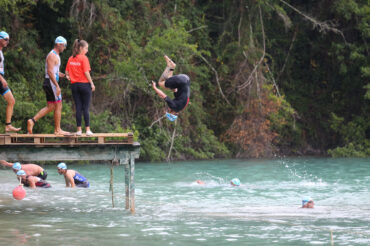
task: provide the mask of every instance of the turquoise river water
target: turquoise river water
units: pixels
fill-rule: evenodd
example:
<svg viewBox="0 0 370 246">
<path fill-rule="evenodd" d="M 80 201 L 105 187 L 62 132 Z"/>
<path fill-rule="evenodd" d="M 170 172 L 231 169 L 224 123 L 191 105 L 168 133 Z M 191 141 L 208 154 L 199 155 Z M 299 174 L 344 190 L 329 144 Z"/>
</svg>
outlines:
<svg viewBox="0 0 370 246">
<path fill-rule="evenodd" d="M 27 190 L 27 197 L 21 201 L 14 200 L 11 193 L 17 184 L 16 176 L 10 169 L 0 168 L 0 245 L 59 245 L 155 245 L 343 245 L 370 245 L 370 159 L 287 158 L 271 160 L 226 160 L 168 163 L 136 163 L 136 214 L 132 215 L 124 209 L 124 170 L 122 166 L 115 167 L 114 174 L 115 208 L 112 208 L 111 195 L 109 191 L 110 165 L 69 165 L 69 168 L 77 170 L 89 179 L 92 186 L 88 189 L 66 189 L 63 177 L 57 174 L 55 165 L 44 166 L 49 173 L 48 180 L 54 186 L 49 189 Z M 315 202 L 315 209 L 301 209 L 301 199 L 307 196 L 312 197 Z M 237 176 L 243 184 L 239 187 L 231 187 L 228 181 Z M 206 185 L 199 185 L 195 181 L 199 179 L 203 180 Z"/>
</svg>

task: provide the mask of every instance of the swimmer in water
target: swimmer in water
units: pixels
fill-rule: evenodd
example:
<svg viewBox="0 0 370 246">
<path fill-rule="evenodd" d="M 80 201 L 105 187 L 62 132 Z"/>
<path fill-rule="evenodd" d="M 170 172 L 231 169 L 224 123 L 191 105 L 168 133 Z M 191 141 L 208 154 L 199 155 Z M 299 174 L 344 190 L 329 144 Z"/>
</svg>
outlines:
<svg viewBox="0 0 370 246">
<path fill-rule="evenodd" d="M 190 79 L 188 75 L 184 74 L 173 75 L 173 72 L 176 66 L 176 65 L 168 56 L 164 56 L 166 61 L 167 65 L 163 73 L 160 78 L 158 83 L 160 87 L 174 91 L 174 99 L 169 98 L 163 91 L 159 89 L 154 81 L 152 81 L 152 86 L 155 91 L 158 95 L 160 97 L 165 100 L 167 104 L 169 109 L 167 113 L 166 112 L 166 117 L 171 121 L 175 121 L 177 118 L 179 113 L 188 105 L 190 96 Z"/>
<path fill-rule="evenodd" d="M 240 180 L 237 178 L 233 178 L 230 182 L 231 185 L 234 186 L 240 186 Z"/>
<path fill-rule="evenodd" d="M 58 172 L 60 175 L 64 175 L 65 180 L 66 184 L 66 187 L 70 187 L 73 188 L 77 186 L 78 187 L 88 188 L 89 187 L 89 183 L 87 179 L 76 171 L 75 170 L 67 169 L 67 165 L 64 163 L 62 162 L 57 165 Z"/>
<path fill-rule="evenodd" d="M 205 185 L 205 182 L 201 180 L 196 180 L 196 183 L 200 185 Z"/>
<path fill-rule="evenodd" d="M 19 162 L 11 163 L 8 162 L 4 160 L 0 160 L 0 164 L 7 167 L 11 167 L 13 169 L 14 173 L 16 173 L 20 170 L 21 170 L 25 171 L 26 175 L 35 176 L 44 180 L 46 180 L 47 176 L 47 171 L 40 166 L 35 164 L 20 164 Z"/>
<path fill-rule="evenodd" d="M 35 189 L 36 187 L 43 188 L 49 188 L 52 186 L 44 180 L 40 178 L 35 176 L 27 175 L 25 171 L 23 170 L 21 170 L 16 173 L 17 175 L 18 180 L 20 180 L 22 184 L 26 187 L 31 187 L 29 188 Z"/>
<path fill-rule="evenodd" d="M 302 208 L 314 208 L 314 201 L 310 198 L 304 198 L 302 201 Z"/>
</svg>

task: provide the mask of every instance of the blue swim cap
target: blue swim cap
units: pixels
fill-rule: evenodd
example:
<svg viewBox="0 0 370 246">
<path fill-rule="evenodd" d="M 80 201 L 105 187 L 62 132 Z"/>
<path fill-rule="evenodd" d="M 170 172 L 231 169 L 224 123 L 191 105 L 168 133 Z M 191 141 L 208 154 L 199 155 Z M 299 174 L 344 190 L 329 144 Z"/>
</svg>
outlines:
<svg viewBox="0 0 370 246">
<path fill-rule="evenodd" d="M 304 206 L 306 204 L 310 201 L 312 201 L 312 199 L 308 197 L 306 199 L 305 197 L 302 201 L 302 206 Z"/>
<path fill-rule="evenodd" d="M 64 163 L 62 162 L 58 164 L 57 168 L 60 169 L 65 169 L 66 170 L 67 169 L 67 165 Z"/>
<path fill-rule="evenodd" d="M 67 46 L 67 40 L 63 37 L 62 36 L 58 36 L 55 41 L 55 44 L 65 44 L 63 45 Z"/>
<path fill-rule="evenodd" d="M 0 34 L 0 39 L 10 38 L 9 37 L 8 33 L 4 32 L 6 31 L 1 31 Z"/>
<path fill-rule="evenodd" d="M 232 185 L 236 186 L 240 186 L 240 180 L 237 178 L 235 178 L 230 181 Z"/>
<path fill-rule="evenodd" d="M 21 164 L 19 162 L 15 162 L 12 167 L 13 169 L 17 170 L 21 170 Z"/>
<path fill-rule="evenodd" d="M 176 120 L 178 116 L 170 113 L 166 112 L 166 116 L 168 119 L 169 120 L 172 122 Z"/>
<path fill-rule="evenodd" d="M 25 171 L 23 170 L 19 170 L 16 174 L 18 175 L 16 176 L 21 176 L 26 175 Z"/>
</svg>

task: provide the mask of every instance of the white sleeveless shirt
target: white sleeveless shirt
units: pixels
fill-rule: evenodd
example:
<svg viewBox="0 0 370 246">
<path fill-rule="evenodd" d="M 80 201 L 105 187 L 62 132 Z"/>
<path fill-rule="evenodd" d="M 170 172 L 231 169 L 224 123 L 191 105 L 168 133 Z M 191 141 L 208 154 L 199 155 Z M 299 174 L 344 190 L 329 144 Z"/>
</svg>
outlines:
<svg viewBox="0 0 370 246">
<path fill-rule="evenodd" d="M 57 82 L 59 82 L 59 71 L 61 63 L 60 60 L 60 56 L 54 51 L 56 50 L 51 50 L 53 51 L 50 51 L 46 58 L 46 60 L 48 56 L 52 53 L 53 53 L 57 56 L 58 60 L 58 64 L 53 67 L 53 72 L 55 76 Z M 50 79 L 48 74 L 48 70 L 47 61 L 45 64 L 45 78 L 46 78 Z"/>
<path fill-rule="evenodd" d="M 4 58 L 2 50 L 0 50 L 0 74 L 3 75 L 4 75 Z"/>
</svg>

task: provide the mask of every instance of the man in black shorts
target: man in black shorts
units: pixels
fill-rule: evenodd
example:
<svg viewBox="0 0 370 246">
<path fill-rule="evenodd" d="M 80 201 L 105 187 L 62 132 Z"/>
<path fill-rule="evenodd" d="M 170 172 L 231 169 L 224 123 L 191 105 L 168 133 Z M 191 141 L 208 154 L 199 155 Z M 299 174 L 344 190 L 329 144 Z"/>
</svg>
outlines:
<svg viewBox="0 0 370 246">
<path fill-rule="evenodd" d="M 38 120 L 46 115 L 54 110 L 54 134 L 59 135 L 69 135 L 70 133 L 62 130 L 60 124 L 61 120 L 62 104 L 62 99 L 61 90 L 59 86 L 59 78 L 65 77 L 65 74 L 59 71 L 61 64 L 60 54 L 66 49 L 67 41 L 64 37 L 60 36 L 55 39 L 54 47 L 48 54 L 46 58 L 45 71 L 45 78 L 43 86 L 46 96 L 47 106 L 43 108 L 32 118 L 27 121 L 27 130 L 29 134 L 33 134 L 33 128 L 37 120 Z"/>
<path fill-rule="evenodd" d="M 0 94 L 3 96 L 7 103 L 6 111 L 5 128 L 5 132 L 16 132 L 22 129 L 20 128 L 16 128 L 11 125 L 11 120 L 15 103 L 15 100 L 13 95 L 10 89 L 9 89 L 7 81 L 5 80 L 4 59 L 2 49 L 8 45 L 9 41 L 9 35 L 5 31 L 1 31 L 0 34 Z"/>
<path fill-rule="evenodd" d="M 156 83 L 152 81 L 152 87 L 160 97 L 166 101 L 169 108 L 168 112 L 166 113 L 166 117 L 171 121 L 176 120 L 179 113 L 181 111 L 188 105 L 190 96 L 190 81 L 189 76 L 185 74 L 181 74 L 173 76 L 173 72 L 176 66 L 176 65 L 167 55 L 163 58 L 165 58 L 167 65 L 165 69 L 158 82 L 159 86 L 165 89 L 171 89 L 174 93 L 174 99 L 170 99 L 163 91 L 156 87 Z"/>
</svg>

